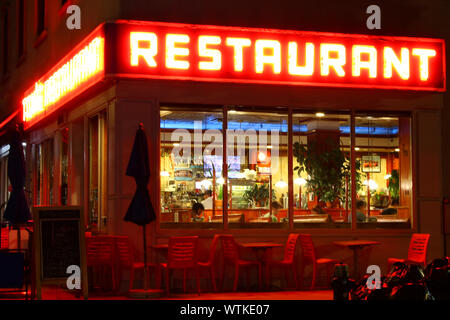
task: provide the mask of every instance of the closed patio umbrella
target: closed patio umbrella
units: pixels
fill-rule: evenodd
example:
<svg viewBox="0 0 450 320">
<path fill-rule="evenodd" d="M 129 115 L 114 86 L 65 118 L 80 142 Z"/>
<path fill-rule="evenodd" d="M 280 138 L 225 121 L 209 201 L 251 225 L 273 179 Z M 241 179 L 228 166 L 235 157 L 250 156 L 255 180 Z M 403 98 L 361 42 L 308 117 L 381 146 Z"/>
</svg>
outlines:
<svg viewBox="0 0 450 320">
<path fill-rule="evenodd" d="M 25 223 L 31 219 L 30 211 L 24 189 L 26 173 L 25 162 L 19 130 L 17 128 L 11 132 L 10 145 L 7 171 L 12 189 L 4 214 L 3 219 L 9 221 L 14 227 Z M 18 247 L 20 250 L 20 230 L 19 228 L 18 239 L 19 243 Z"/>
<path fill-rule="evenodd" d="M 125 221 L 132 222 L 143 227 L 143 239 L 144 261 L 144 289 L 146 289 L 147 277 L 147 251 L 145 226 L 156 219 L 156 216 L 152 205 L 147 187 L 150 176 L 150 170 L 148 148 L 146 135 L 142 124 L 140 124 L 136 134 L 131 154 L 127 168 L 126 175 L 134 178 L 136 182 L 136 191 L 124 218 Z"/>
</svg>

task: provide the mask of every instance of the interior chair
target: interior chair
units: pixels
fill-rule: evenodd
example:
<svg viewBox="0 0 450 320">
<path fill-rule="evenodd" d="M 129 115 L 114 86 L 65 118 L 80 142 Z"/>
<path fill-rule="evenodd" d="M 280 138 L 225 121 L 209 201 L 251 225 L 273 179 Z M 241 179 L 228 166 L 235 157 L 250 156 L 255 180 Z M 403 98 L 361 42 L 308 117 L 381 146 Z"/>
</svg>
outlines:
<svg viewBox="0 0 450 320">
<path fill-rule="evenodd" d="M 200 285 L 197 259 L 198 245 L 198 236 L 188 236 L 186 237 L 173 237 L 169 238 L 168 254 L 167 259 L 167 263 L 160 263 L 161 267 L 164 271 L 167 295 L 170 295 L 170 271 L 177 269 L 183 269 L 183 291 L 186 292 L 186 274 L 188 269 L 194 269 L 197 284 L 198 294 L 200 294 Z"/>
<path fill-rule="evenodd" d="M 247 268 L 247 287 L 249 284 L 250 275 L 249 272 L 249 268 L 253 266 L 257 266 L 258 270 L 258 284 L 261 285 L 261 263 L 258 261 L 254 261 L 244 260 L 239 257 L 238 247 L 233 236 L 234 235 L 220 235 L 222 250 L 223 262 L 221 280 L 221 287 L 223 290 L 223 286 L 225 274 L 225 266 L 232 266 L 235 271 L 233 290 L 234 291 L 238 290 L 237 289 L 239 277 L 239 271 L 241 267 Z"/>
<path fill-rule="evenodd" d="M 216 234 L 213 238 L 211 243 L 209 257 L 208 261 L 204 262 L 198 262 L 198 267 L 205 268 L 209 269 L 210 277 L 211 277 L 212 287 L 215 292 L 217 292 L 217 289 L 214 269 L 215 255 L 216 249 L 220 236 L 221 235 Z"/>
<path fill-rule="evenodd" d="M 324 258 L 317 258 L 316 250 L 312 239 L 311 235 L 307 234 L 300 234 L 299 238 L 302 251 L 301 259 L 300 276 L 300 287 L 303 285 L 304 271 L 306 265 L 312 264 L 313 270 L 312 280 L 310 289 L 313 290 L 316 288 L 316 283 L 318 272 L 319 267 L 323 265 L 326 269 L 327 275 L 327 283 L 330 284 L 331 282 L 331 270 L 338 261 L 334 259 Z"/>
<path fill-rule="evenodd" d="M 412 235 L 409 246 L 407 258 L 406 259 L 388 258 L 387 263 L 388 261 L 388 273 L 391 269 L 393 264 L 397 262 L 400 262 L 408 264 L 417 264 L 423 266 L 421 267 L 426 267 L 427 262 L 426 257 L 427 259 L 427 251 L 430 234 L 419 234 L 417 233 Z"/>
<path fill-rule="evenodd" d="M 120 280 L 120 276 L 123 270 L 129 270 L 129 290 L 132 290 L 134 285 L 135 271 L 138 270 L 144 270 L 144 262 L 137 262 L 135 256 L 136 258 L 136 253 L 134 248 L 131 244 L 127 236 L 116 236 L 115 241 L 117 253 L 118 263 L 118 280 Z M 147 267 L 149 272 L 149 268 L 154 268 L 156 273 L 155 277 L 156 281 L 156 286 L 159 287 L 159 269 L 156 263 L 147 262 Z M 143 280 L 147 282 L 150 278 L 150 272 L 147 273 L 147 279 Z M 144 282 L 144 287 L 147 287 L 145 283 Z M 120 281 L 117 282 L 120 283 Z"/>
<path fill-rule="evenodd" d="M 266 261 L 266 286 L 269 287 L 270 278 L 271 274 L 270 273 L 270 269 L 275 266 L 280 266 L 285 270 L 286 283 L 288 284 L 289 273 L 289 269 L 291 270 L 294 278 L 295 283 L 295 287 L 298 289 L 299 288 L 297 268 L 296 254 L 296 250 L 299 236 L 299 234 L 290 233 L 288 237 L 285 247 L 284 254 L 284 258 L 281 260 L 272 260 Z"/>
<path fill-rule="evenodd" d="M 87 267 L 93 270 L 100 268 L 108 268 L 111 272 L 112 288 L 114 292 L 117 288 L 116 283 L 116 265 L 115 246 L 115 242 L 114 237 L 110 236 L 93 236 L 86 238 L 86 253 Z"/>
</svg>

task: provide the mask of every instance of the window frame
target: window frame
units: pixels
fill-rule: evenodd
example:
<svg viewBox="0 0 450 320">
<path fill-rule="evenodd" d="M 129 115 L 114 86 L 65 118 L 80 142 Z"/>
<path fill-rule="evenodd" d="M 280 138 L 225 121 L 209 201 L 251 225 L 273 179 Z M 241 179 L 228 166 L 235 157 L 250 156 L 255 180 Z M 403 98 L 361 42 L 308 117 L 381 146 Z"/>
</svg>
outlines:
<svg viewBox="0 0 450 320">
<path fill-rule="evenodd" d="M 288 148 L 288 219 L 288 228 L 229 228 L 228 217 L 228 206 L 223 206 L 223 222 L 216 227 L 212 228 L 188 227 L 162 227 L 160 221 L 160 202 L 158 202 L 157 210 L 156 231 L 158 236 L 190 234 L 213 234 L 221 231 L 236 234 L 286 234 L 286 232 L 300 232 L 304 231 L 314 234 L 326 233 L 332 235 L 355 235 L 368 233 L 375 234 L 411 234 L 418 231 L 417 222 L 416 202 L 417 200 L 416 190 L 415 141 L 416 121 L 414 112 L 394 111 L 388 111 L 392 116 L 405 117 L 409 117 L 410 121 L 410 151 L 411 165 L 410 169 L 412 188 L 411 192 L 410 217 L 410 228 L 358 228 L 356 222 L 356 207 L 352 206 L 349 210 L 352 216 L 352 222 L 349 228 L 335 228 L 331 227 L 319 228 L 299 228 L 294 226 L 293 216 L 294 212 L 293 203 L 293 165 L 292 148 Z M 356 153 L 354 149 L 356 137 L 355 130 L 355 122 L 356 114 L 364 113 L 369 113 L 374 116 L 387 113 L 381 109 L 376 111 L 352 108 L 344 110 L 333 110 L 328 108 L 325 112 L 341 112 L 345 111 L 349 116 L 350 122 L 350 156 L 352 187 L 350 191 L 352 202 L 356 198 L 355 175 L 356 169 L 355 165 Z M 312 111 L 307 108 L 288 106 L 283 108 L 287 108 L 288 122 L 288 144 L 292 146 L 293 140 L 293 113 Z M 227 146 L 226 133 L 226 129 L 228 125 L 228 105 L 213 105 L 213 108 L 221 107 L 223 111 L 222 128 L 223 144 Z M 188 107 L 189 104 L 185 104 L 165 102 L 159 102 L 157 107 L 158 117 L 158 148 L 160 141 L 160 113 L 161 107 L 182 106 Z M 227 148 L 224 148 L 223 155 L 223 173 L 228 178 L 227 167 L 225 163 L 227 156 L 226 152 Z M 205 108 L 207 111 L 212 105 L 202 104 L 194 104 L 198 108 Z M 158 174 L 158 184 L 157 191 L 159 200 L 161 195 L 160 185 L 161 179 Z M 157 170 L 160 171 L 160 153 L 158 153 L 158 159 Z M 228 179 L 225 179 L 224 189 L 228 191 Z M 273 109 L 273 106 L 257 106 L 257 108 L 262 108 Z M 226 192 L 223 199 L 225 204 L 227 200 L 228 193 Z M 245 105 L 245 107 L 251 108 L 251 105 Z M 313 110 L 315 112 L 324 110 Z"/>
<path fill-rule="evenodd" d="M 27 27 L 26 18 L 26 8 L 25 10 L 26 5 L 25 0 L 18 0 L 17 3 L 17 66 L 21 64 L 25 59 L 27 51 L 26 44 L 27 44 L 26 39 L 26 25 Z M 20 46 L 22 46 L 22 53 L 20 50 Z M 23 30 L 21 35 L 19 30 Z M 21 15 L 23 20 L 21 22 Z"/>
<path fill-rule="evenodd" d="M 36 38 L 33 46 L 36 48 L 37 47 L 44 41 L 47 36 L 47 0 L 35 0 L 35 30 Z M 40 20 L 39 11 L 39 1 L 43 1 L 44 6 L 43 13 L 43 18 L 42 16 L 43 21 L 42 30 L 39 30 L 39 18 Z"/>
<path fill-rule="evenodd" d="M 97 199 L 98 205 L 97 228 L 91 231 L 103 234 L 108 232 L 109 223 L 110 217 L 108 213 L 108 208 L 107 191 L 108 187 L 107 178 L 108 170 L 107 166 L 108 162 L 108 112 L 106 107 L 86 115 L 85 118 L 85 138 L 86 144 L 85 149 L 86 163 L 84 176 L 86 180 L 85 185 L 86 188 L 84 194 L 85 198 L 86 216 L 86 224 L 91 228 L 92 226 L 90 212 L 91 171 L 91 126 L 90 124 L 92 119 L 96 118 L 98 131 L 97 138 L 97 158 L 98 166 L 97 170 L 98 188 L 98 194 Z M 105 212 L 105 216 L 101 214 Z M 69 159 L 70 157 L 70 150 L 69 152 Z M 105 217 L 104 221 L 101 219 Z"/>
</svg>

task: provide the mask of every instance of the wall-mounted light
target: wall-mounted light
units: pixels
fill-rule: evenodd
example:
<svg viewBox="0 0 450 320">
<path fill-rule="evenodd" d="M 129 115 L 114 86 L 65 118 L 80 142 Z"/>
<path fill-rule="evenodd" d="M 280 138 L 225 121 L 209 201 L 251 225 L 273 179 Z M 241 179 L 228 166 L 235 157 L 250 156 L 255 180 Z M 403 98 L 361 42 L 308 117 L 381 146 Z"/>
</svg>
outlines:
<svg viewBox="0 0 450 320">
<path fill-rule="evenodd" d="M 170 175 L 168 171 L 161 171 L 160 173 L 161 177 L 169 177 Z"/>
<path fill-rule="evenodd" d="M 299 177 L 299 178 L 294 179 L 294 182 L 296 185 L 300 185 L 301 186 L 306 184 L 306 180 L 303 178 Z"/>
<path fill-rule="evenodd" d="M 280 188 L 284 188 L 288 186 L 288 184 L 281 179 L 275 184 L 275 187 Z"/>
<path fill-rule="evenodd" d="M 265 162 L 267 158 L 267 157 L 266 153 L 262 152 L 259 152 L 257 158 L 259 162 Z"/>
<path fill-rule="evenodd" d="M 325 113 L 321 112 L 317 112 L 315 115 L 318 117 L 324 117 L 325 115 Z"/>
<path fill-rule="evenodd" d="M 374 180 L 370 179 L 368 182 L 366 179 L 363 183 L 363 185 L 367 186 L 368 185 L 370 190 L 374 190 L 378 189 L 378 185 Z"/>
<path fill-rule="evenodd" d="M 354 149 L 355 151 L 359 151 L 361 149 L 359 147 L 355 147 Z"/>
<path fill-rule="evenodd" d="M 401 149 L 397 148 L 396 147 L 395 152 L 400 152 L 400 150 Z"/>
<path fill-rule="evenodd" d="M 222 185 L 226 182 L 225 181 L 223 177 L 219 177 L 216 181 L 218 184 Z"/>
</svg>

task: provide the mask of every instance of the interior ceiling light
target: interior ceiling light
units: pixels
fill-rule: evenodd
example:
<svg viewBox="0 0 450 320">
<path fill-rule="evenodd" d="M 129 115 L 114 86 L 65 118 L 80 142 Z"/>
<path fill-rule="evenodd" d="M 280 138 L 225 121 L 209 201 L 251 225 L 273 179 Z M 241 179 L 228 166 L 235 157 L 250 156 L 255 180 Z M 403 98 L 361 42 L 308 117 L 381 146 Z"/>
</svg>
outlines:
<svg viewBox="0 0 450 320">
<path fill-rule="evenodd" d="M 259 152 L 257 157 L 258 159 L 258 161 L 263 162 L 265 162 L 267 158 L 267 155 L 263 152 Z"/>
<path fill-rule="evenodd" d="M 321 112 L 317 112 L 315 115 L 318 117 L 324 117 L 325 115 L 325 113 Z"/>
<path fill-rule="evenodd" d="M 287 183 L 285 182 L 281 179 L 275 184 L 275 187 L 279 188 L 283 188 L 287 187 Z"/>
</svg>

